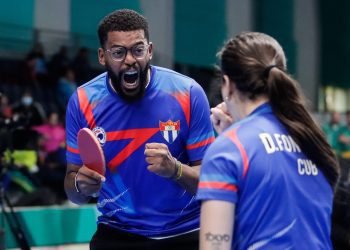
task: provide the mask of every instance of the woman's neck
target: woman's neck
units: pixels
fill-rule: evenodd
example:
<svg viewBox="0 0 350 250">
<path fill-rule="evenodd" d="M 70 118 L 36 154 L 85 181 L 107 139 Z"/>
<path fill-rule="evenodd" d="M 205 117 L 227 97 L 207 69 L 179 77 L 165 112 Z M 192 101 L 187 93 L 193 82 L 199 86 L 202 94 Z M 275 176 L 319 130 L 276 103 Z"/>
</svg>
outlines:
<svg viewBox="0 0 350 250">
<path fill-rule="evenodd" d="M 239 109 L 240 111 L 240 119 L 241 119 L 251 114 L 256 108 L 269 101 L 267 97 L 260 97 L 254 100 L 246 99 L 244 100 L 246 101 L 241 102 Z"/>
</svg>

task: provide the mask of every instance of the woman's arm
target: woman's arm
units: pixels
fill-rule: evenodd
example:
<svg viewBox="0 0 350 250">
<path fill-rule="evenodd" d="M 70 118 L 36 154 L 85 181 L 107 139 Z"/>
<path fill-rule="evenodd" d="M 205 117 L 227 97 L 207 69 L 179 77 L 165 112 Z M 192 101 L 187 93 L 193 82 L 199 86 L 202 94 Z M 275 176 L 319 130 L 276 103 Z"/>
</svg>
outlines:
<svg viewBox="0 0 350 250">
<path fill-rule="evenodd" d="M 200 221 L 200 250 L 230 250 L 231 248 L 233 232 L 234 224 L 234 218 L 235 204 L 230 202 L 224 201 L 214 200 L 202 201 Z"/>
</svg>

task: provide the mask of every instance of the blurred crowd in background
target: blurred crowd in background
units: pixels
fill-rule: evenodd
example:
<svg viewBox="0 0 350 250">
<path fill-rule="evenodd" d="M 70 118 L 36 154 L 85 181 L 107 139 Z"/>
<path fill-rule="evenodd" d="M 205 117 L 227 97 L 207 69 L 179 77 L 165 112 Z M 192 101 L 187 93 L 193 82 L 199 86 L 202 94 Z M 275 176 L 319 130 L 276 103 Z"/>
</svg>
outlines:
<svg viewBox="0 0 350 250">
<path fill-rule="evenodd" d="M 93 77 L 94 71 L 90 65 L 87 48 L 80 48 L 74 57 L 70 58 L 67 47 L 61 46 L 56 53 L 49 58 L 46 57 L 42 44 L 37 43 L 27 55 L 23 61 L 18 61 L 7 69 L 6 73 L 0 75 L 0 90 L 1 94 L 0 109 L 0 149 L 2 157 L 1 165 L 1 177 L 11 203 L 16 206 L 48 205 L 61 204 L 67 200 L 63 188 L 63 181 L 65 173 L 65 108 L 70 97 L 80 83 L 84 83 Z"/>
</svg>

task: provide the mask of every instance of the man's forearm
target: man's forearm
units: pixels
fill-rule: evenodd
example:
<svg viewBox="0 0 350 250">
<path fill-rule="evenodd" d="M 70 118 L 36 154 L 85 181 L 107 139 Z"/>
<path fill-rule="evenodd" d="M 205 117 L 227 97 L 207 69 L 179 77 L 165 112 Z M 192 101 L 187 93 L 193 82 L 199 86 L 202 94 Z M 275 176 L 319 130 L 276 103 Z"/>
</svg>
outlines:
<svg viewBox="0 0 350 250">
<path fill-rule="evenodd" d="M 193 166 L 188 166 L 184 164 L 182 164 L 181 177 L 180 176 L 177 180 L 175 177 L 175 181 L 181 185 L 181 186 L 192 194 L 195 194 L 197 191 L 197 189 L 199 178 L 200 169 L 201 165 Z"/>
</svg>

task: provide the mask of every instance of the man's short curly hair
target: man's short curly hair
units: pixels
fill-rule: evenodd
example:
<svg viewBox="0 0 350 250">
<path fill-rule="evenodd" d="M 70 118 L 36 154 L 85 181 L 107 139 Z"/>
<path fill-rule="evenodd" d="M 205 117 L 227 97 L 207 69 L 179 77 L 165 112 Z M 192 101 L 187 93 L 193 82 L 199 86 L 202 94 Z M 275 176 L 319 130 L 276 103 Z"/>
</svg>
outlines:
<svg viewBox="0 0 350 250">
<path fill-rule="evenodd" d="M 135 11 L 128 9 L 121 9 L 113 12 L 109 14 L 101 20 L 99 24 L 98 31 L 99 41 L 102 48 L 103 48 L 107 40 L 108 32 L 117 31 L 127 31 L 144 30 L 145 38 L 149 41 L 148 23 L 145 17 L 144 17 Z"/>
</svg>

